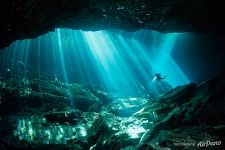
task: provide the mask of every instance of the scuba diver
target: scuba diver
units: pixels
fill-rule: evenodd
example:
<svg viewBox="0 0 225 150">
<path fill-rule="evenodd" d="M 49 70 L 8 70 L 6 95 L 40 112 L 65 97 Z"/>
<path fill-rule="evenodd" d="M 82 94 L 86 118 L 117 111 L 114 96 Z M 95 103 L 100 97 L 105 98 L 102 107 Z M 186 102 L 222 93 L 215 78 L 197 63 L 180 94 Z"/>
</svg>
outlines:
<svg viewBox="0 0 225 150">
<path fill-rule="evenodd" d="M 157 73 L 154 75 L 152 82 L 153 81 L 154 82 L 159 81 L 166 78 L 168 76 L 161 77 L 161 74 Z"/>
</svg>

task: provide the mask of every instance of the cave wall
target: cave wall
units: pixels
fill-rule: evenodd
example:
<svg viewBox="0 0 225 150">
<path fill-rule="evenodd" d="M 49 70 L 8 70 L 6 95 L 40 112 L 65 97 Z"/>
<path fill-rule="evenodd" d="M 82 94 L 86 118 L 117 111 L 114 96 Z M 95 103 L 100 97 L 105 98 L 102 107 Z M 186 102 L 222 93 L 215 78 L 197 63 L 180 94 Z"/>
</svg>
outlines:
<svg viewBox="0 0 225 150">
<path fill-rule="evenodd" d="M 225 23 L 225 6 L 222 1 L 214 0 L 215 1 L 207 0 L 150 0 L 112 0 L 108 1 L 102 0 L 25 0 L 5 0 L 1 2 L 0 9 L 1 13 L 0 20 L 1 18 L 0 31 L 0 48 L 7 46 L 14 40 L 30 38 L 34 38 L 60 27 L 65 28 L 88 30 L 119 29 L 130 31 L 134 31 L 142 28 L 156 30 L 162 32 L 194 32 L 212 34 L 216 36 L 224 37 L 225 31 L 224 27 Z"/>
</svg>

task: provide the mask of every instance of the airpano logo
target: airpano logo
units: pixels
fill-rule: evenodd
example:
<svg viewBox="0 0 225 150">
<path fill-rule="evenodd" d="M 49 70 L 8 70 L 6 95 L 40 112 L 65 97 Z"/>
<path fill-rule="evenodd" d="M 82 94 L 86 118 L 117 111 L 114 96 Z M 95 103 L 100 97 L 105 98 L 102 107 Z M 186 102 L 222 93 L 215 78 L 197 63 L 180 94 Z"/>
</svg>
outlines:
<svg viewBox="0 0 225 150">
<path fill-rule="evenodd" d="M 197 147 L 204 147 L 213 146 L 217 146 L 221 145 L 221 141 L 212 141 L 206 140 L 208 141 L 202 141 L 197 144 Z"/>
</svg>

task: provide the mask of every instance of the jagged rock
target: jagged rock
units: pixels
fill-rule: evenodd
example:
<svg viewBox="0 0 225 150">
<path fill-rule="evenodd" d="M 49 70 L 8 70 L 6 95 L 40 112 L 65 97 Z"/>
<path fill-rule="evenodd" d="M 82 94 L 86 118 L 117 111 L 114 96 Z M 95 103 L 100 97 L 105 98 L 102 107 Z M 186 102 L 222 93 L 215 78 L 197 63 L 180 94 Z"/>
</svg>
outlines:
<svg viewBox="0 0 225 150">
<path fill-rule="evenodd" d="M 90 137 L 96 135 L 97 133 L 100 129 L 104 123 L 104 121 L 101 115 L 99 114 L 95 114 L 97 115 L 91 115 L 92 117 L 87 118 L 89 119 L 87 123 L 86 124 L 86 128 L 88 137 Z"/>
<path fill-rule="evenodd" d="M 94 107 L 93 105 L 99 103 L 97 107 L 98 108 L 99 108 L 101 107 L 101 103 L 96 99 L 79 98 L 74 98 L 76 99 L 72 99 L 74 100 L 74 105 L 75 103 L 76 108 L 82 111 L 94 110 L 91 108 L 90 109 L 91 106 Z"/>
<path fill-rule="evenodd" d="M 97 112 L 101 111 L 101 109 L 103 105 L 103 103 L 102 102 L 98 102 L 94 104 L 93 103 L 90 107 L 89 105 L 88 111 L 91 112 Z"/>
<path fill-rule="evenodd" d="M 114 148 L 116 150 L 128 146 L 133 145 L 133 146 L 138 144 L 139 139 L 137 138 L 131 138 L 128 134 L 127 132 L 121 132 L 119 133 L 115 135 L 114 135 L 105 141 L 104 140 L 103 148 L 106 149 L 110 149 Z"/>
<path fill-rule="evenodd" d="M 129 97 L 131 98 L 123 98 L 115 100 L 111 105 L 109 105 L 108 109 L 113 113 L 120 116 L 124 116 L 125 117 L 130 116 L 141 109 L 147 102 L 147 99 L 143 98 Z"/>
<path fill-rule="evenodd" d="M 189 108 L 187 113 L 185 115 L 185 120 L 190 120 L 198 122 L 203 122 L 209 125 L 216 125 L 220 124 L 220 125 L 225 123 L 223 118 L 225 117 L 225 112 L 223 108 L 225 107 L 225 94 L 223 91 L 225 88 L 225 75 L 223 74 L 204 82 L 201 84 L 193 97 L 190 102 L 187 106 Z"/>
<path fill-rule="evenodd" d="M 66 145 L 69 150 L 85 150 L 89 148 L 88 143 L 85 141 L 78 140 L 76 139 L 71 139 L 73 140 L 68 140 L 66 141 Z"/>
<path fill-rule="evenodd" d="M 136 118 L 130 117 L 127 119 L 125 118 L 121 118 L 121 121 L 114 121 L 114 124 L 111 125 L 111 131 L 112 129 L 111 135 L 113 136 L 106 137 L 102 145 L 103 149 L 112 149 L 112 145 L 116 145 L 116 147 L 113 147 L 113 148 L 118 149 L 124 148 L 130 146 L 136 146 L 138 143 L 143 134 L 147 131 L 144 129 L 150 126 L 145 126 L 144 123 L 145 121 L 141 119 L 140 120 Z M 108 121 L 110 120 L 106 120 L 106 124 L 108 124 Z M 115 124 L 119 125 L 117 126 L 119 127 L 115 127 Z M 116 131 L 115 128 L 118 128 Z M 146 123 L 148 124 L 147 121 Z"/>
<path fill-rule="evenodd" d="M 140 146 L 139 145 L 138 150 L 155 150 L 151 145 L 147 144 L 144 144 Z"/>
<path fill-rule="evenodd" d="M 102 90 L 91 88 L 90 89 L 90 90 L 93 94 L 94 95 L 101 101 L 102 101 L 103 104 L 108 104 L 112 102 L 114 100 L 111 98 L 110 97 L 107 93 Z"/>
<path fill-rule="evenodd" d="M 126 146 L 128 147 L 121 148 L 121 150 L 137 150 L 136 146 Z"/>
<path fill-rule="evenodd" d="M 31 79 L 27 79 L 13 78 L 12 80 L 1 82 L 0 87 L 0 95 L 2 104 L 0 105 L 1 113 L 9 113 L 16 112 L 28 109 L 31 111 L 42 107 L 43 110 L 48 111 L 54 109 L 62 110 L 69 105 L 75 105 L 76 108 L 82 111 L 88 111 L 90 106 L 93 111 L 99 111 L 102 106 L 102 102 L 90 92 L 91 91 L 78 84 L 65 84 L 58 81 L 41 80 L 37 82 Z"/>
<path fill-rule="evenodd" d="M 105 121 L 101 114 L 97 113 L 84 113 L 83 116 L 86 123 L 85 122 L 85 127 L 87 132 L 87 136 L 86 136 L 89 143 L 89 144 L 93 145 L 96 144 L 96 143 L 99 139 L 100 138 L 103 136 L 104 136 L 109 133 L 109 129 L 106 123 L 105 122 Z"/>
<path fill-rule="evenodd" d="M 101 150 L 103 147 L 103 137 L 100 137 L 97 142 L 97 143 L 92 146 L 91 146 L 89 150 Z"/>
<path fill-rule="evenodd" d="M 120 150 L 119 149 L 127 147 L 128 148 L 129 146 L 134 146 L 138 145 L 140 139 L 142 135 L 145 131 L 141 126 L 130 126 L 127 128 L 121 129 L 120 131 L 115 134 L 104 141 L 102 146 L 104 150 L 105 149 L 113 149 L 111 148 L 118 150 L 116 149 Z M 134 149 L 133 147 L 131 148 Z M 116 147 L 113 147 L 114 146 Z"/>
<path fill-rule="evenodd" d="M 81 113 L 78 111 L 64 111 L 62 112 L 51 112 L 44 114 L 44 116 L 48 122 L 53 123 L 57 123 L 55 122 L 65 124 L 67 123 L 70 124 L 74 124 L 78 122 L 81 118 Z"/>
<path fill-rule="evenodd" d="M 176 124 L 176 119 L 180 120 L 179 119 L 184 117 L 184 115 L 180 106 L 181 105 L 189 101 L 190 99 L 193 95 L 196 90 L 196 84 L 192 83 L 185 85 L 174 89 L 158 98 L 158 100 L 153 100 L 147 103 L 149 104 L 146 106 L 138 112 L 133 115 L 140 118 L 142 117 L 150 120 L 151 120 L 155 123 L 156 122 L 168 122 L 166 126 L 168 129 L 170 125 L 171 126 L 175 126 L 172 124 Z"/>
<path fill-rule="evenodd" d="M 191 83 L 186 85 L 177 87 L 174 89 L 161 95 L 159 98 L 155 98 L 148 101 L 148 104 L 139 111 L 134 114 L 134 116 L 141 118 L 146 118 L 149 120 L 156 121 L 157 118 L 160 119 L 164 117 L 171 111 L 176 108 L 176 107 L 181 105 L 190 100 L 190 99 L 196 91 L 197 87 L 195 83 Z"/>
<path fill-rule="evenodd" d="M 161 103 L 171 104 L 174 103 L 176 105 L 180 105 L 185 103 L 190 100 L 190 99 L 193 95 L 197 88 L 197 85 L 194 83 L 190 83 L 188 84 L 183 86 L 179 86 L 174 89 L 173 89 L 169 92 L 166 93 L 160 97 L 158 101 Z"/>
<path fill-rule="evenodd" d="M 157 98 L 162 95 L 172 90 L 173 89 L 172 87 L 168 82 L 164 81 L 154 81 L 156 82 L 152 82 L 150 87 L 151 87 L 149 90 L 148 97 L 153 99 L 156 98 Z M 154 92 L 152 91 L 156 91 L 157 93 L 157 94 Z"/>
<path fill-rule="evenodd" d="M 186 85 L 182 87 L 175 89 L 161 97 L 157 103 L 156 107 L 151 107 L 154 106 L 154 102 L 150 103 L 151 105 L 146 108 L 145 111 L 151 111 L 155 109 L 160 108 L 160 104 L 162 105 L 166 104 L 167 110 L 159 113 L 166 113 L 163 115 L 159 115 L 152 129 L 145 133 L 142 138 L 140 142 L 141 146 L 143 144 L 150 143 L 154 145 L 159 148 L 170 148 L 174 149 L 178 147 L 175 146 L 174 143 L 183 141 L 175 141 L 179 138 L 189 140 L 189 143 L 195 144 L 194 148 L 199 142 L 208 140 L 213 141 L 224 139 L 224 136 L 220 134 L 215 134 L 216 130 L 212 126 L 225 124 L 224 120 L 224 116 L 225 112 L 223 108 L 225 107 L 225 96 L 224 92 L 222 92 L 225 86 L 225 74 L 222 74 L 205 82 L 204 82 L 197 87 L 193 84 Z M 219 130 L 224 130 L 223 126 L 219 126 Z M 218 149 L 220 149 L 225 146 L 221 145 Z M 172 109 L 170 104 L 175 104 L 177 105 L 172 105 Z M 182 146 L 178 148 L 184 148 Z"/>
<path fill-rule="evenodd" d="M 70 100 L 71 98 L 74 104 L 79 110 L 84 111 L 88 111 L 90 106 L 95 107 L 92 105 L 99 105 L 100 108 L 101 104 L 101 103 L 98 98 L 93 95 L 89 89 L 85 88 L 80 85 L 76 84 L 73 84 L 67 92 L 68 93 L 69 93 Z"/>
<path fill-rule="evenodd" d="M 137 30 L 143 28 L 165 32 L 201 32 L 214 34 L 224 36 L 225 31 L 224 28 L 225 23 L 224 10 L 224 6 L 222 1 L 215 2 L 208 0 L 190 0 L 180 1 L 174 0 L 162 1 L 154 0 L 150 1 L 146 0 L 135 1 L 135 0 L 120 1 L 116 0 L 108 2 L 101 0 L 96 1 L 92 0 L 66 0 L 57 2 L 57 3 L 50 0 L 43 1 L 31 0 L 24 0 L 22 1 L 12 0 L 10 1 L 4 1 L 0 6 L 1 13 L 0 20 L 1 18 L 0 33 L 0 47 L 4 47 L 9 45 L 13 41 L 21 39 L 34 38 L 60 27 L 67 28 L 86 30 L 120 29 L 131 31 Z"/>
</svg>

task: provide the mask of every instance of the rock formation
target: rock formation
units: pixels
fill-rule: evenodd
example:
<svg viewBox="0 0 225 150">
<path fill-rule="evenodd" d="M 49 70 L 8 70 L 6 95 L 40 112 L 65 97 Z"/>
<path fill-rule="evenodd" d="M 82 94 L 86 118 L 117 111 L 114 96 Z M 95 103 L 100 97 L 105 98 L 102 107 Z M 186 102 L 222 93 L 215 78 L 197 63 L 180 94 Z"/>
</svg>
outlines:
<svg viewBox="0 0 225 150">
<path fill-rule="evenodd" d="M 0 37 L 0 48 L 7 46 L 13 41 L 22 39 L 33 38 L 54 30 L 56 28 L 70 28 L 78 30 L 93 30 L 118 29 L 132 31 L 145 28 L 162 32 L 194 32 L 211 34 L 224 37 L 225 33 L 225 5 L 223 5 L 223 1 L 199 0 L 166 0 L 168 1 L 160 0 L 125 0 L 127 1 L 115 0 L 108 1 L 102 0 L 60 0 L 56 1 L 52 0 L 11 0 L 7 1 L 1 2 L 0 8 L 1 12 Z"/>
<path fill-rule="evenodd" d="M 225 114 L 225 95 L 224 91 L 225 87 L 225 72 L 199 84 L 191 83 L 175 88 L 157 98 L 151 99 L 148 97 L 114 97 L 102 89 L 90 88 L 77 84 L 71 84 L 48 80 L 35 80 L 35 78 L 24 79 L 17 77 L 13 77 L 0 81 L 0 135 L 0 148 L 5 149 L 49 149 L 49 145 L 54 149 L 66 149 L 70 150 L 74 149 L 83 150 L 89 149 L 93 150 L 120 149 L 140 150 L 147 149 L 158 149 L 167 148 L 174 149 L 197 148 L 201 148 L 209 147 L 213 149 L 224 149 Z M 99 107 L 92 107 L 94 105 Z"/>
</svg>

